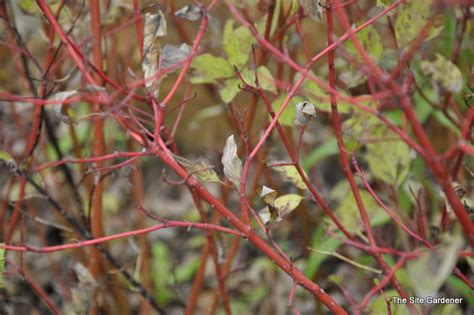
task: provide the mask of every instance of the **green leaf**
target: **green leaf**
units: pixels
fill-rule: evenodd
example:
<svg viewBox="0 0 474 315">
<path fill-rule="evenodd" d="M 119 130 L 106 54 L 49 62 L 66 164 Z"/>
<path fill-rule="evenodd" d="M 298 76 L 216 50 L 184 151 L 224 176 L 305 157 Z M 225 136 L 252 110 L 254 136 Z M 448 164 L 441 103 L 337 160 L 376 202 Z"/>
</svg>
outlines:
<svg viewBox="0 0 474 315">
<path fill-rule="evenodd" d="M 224 86 L 219 90 L 219 94 L 222 100 L 226 103 L 230 103 L 237 95 L 241 90 L 238 85 L 242 86 L 245 84 L 239 79 L 233 79 L 224 80 L 223 84 Z M 269 70 L 264 66 L 260 66 L 257 70 L 257 75 L 259 80 L 260 86 L 263 90 L 269 91 L 276 94 L 277 92 L 276 86 L 273 78 Z M 255 79 L 255 72 L 246 68 L 241 72 L 241 76 L 245 83 L 255 88 L 256 88 Z"/>
<path fill-rule="evenodd" d="M 430 115 L 434 112 L 434 108 L 421 96 L 419 92 L 416 92 L 414 96 L 415 109 L 416 115 L 420 122 L 423 123 L 427 120 Z M 431 95 L 429 94 L 424 94 L 427 95 Z"/>
<path fill-rule="evenodd" d="M 460 306 L 455 304 L 440 304 L 442 305 L 438 305 L 434 310 L 433 315 L 447 315 L 445 314 L 454 315 L 462 315 L 464 314 Z"/>
<path fill-rule="evenodd" d="M 472 293 L 472 290 L 466 283 L 455 276 L 454 275 L 450 275 L 447 280 L 446 282 L 450 287 L 454 289 L 463 296 L 465 300 L 470 307 L 474 307 L 474 297 Z M 467 261 L 468 260 L 473 258 L 466 257 Z M 471 265 L 471 270 L 473 270 L 472 266 Z"/>
<path fill-rule="evenodd" d="M 239 68 L 247 63 L 250 56 L 251 46 L 253 42 L 253 37 L 250 31 L 247 27 L 243 26 L 233 29 L 234 21 L 230 18 L 226 23 L 224 28 L 223 39 L 223 46 L 224 50 L 227 54 L 229 63 L 238 67 Z"/>
<path fill-rule="evenodd" d="M 404 48 L 408 47 L 426 25 L 431 17 L 430 7 L 431 9 L 432 0 L 412 0 L 410 3 L 403 6 L 395 21 L 395 31 L 398 44 L 400 48 Z M 427 36 L 421 40 L 427 41 L 439 35 L 442 30 L 443 30 L 444 26 L 437 24 L 429 29 Z"/>
<path fill-rule="evenodd" d="M 316 250 L 311 251 L 304 269 L 304 274 L 309 278 L 313 278 L 319 267 L 322 263 L 330 257 L 329 255 L 324 255 L 316 251 L 318 250 L 327 251 L 329 252 L 336 251 L 342 243 L 341 241 L 335 238 L 326 236 L 323 228 L 319 228 L 314 236 L 310 247 Z"/>
<path fill-rule="evenodd" d="M 447 118 L 445 114 L 441 111 L 434 111 L 432 115 L 438 122 L 446 127 L 452 131 L 455 135 L 459 137 L 460 135 L 460 131 L 459 127 L 455 125 L 452 121 Z M 452 109 L 448 108 L 447 111 L 452 118 L 454 114 L 452 110 Z"/>
<path fill-rule="evenodd" d="M 117 213 L 120 208 L 121 203 L 124 196 L 120 194 L 119 195 L 114 191 L 115 192 L 109 191 L 105 191 L 102 198 L 103 198 L 103 207 L 104 211 L 110 214 L 117 214 Z"/>
<path fill-rule="evenodd" d="M 398 297 L 399 295 L 395 288 L 390 290 L 384 291 L 385 296 L 380 294 L 372 300 L 368 307 L 370 315 L 382 315 L 388 314 L 387 304 L 385 299 L 389 300 L 393 297 Z M 411 314 L 407 306 L 403 304 L 398 304 L 390 303 L 391 315 L 409 315 Z"/>
<path fill-rule="evenodd" d="M 257 74 L 259 81 L 260 87 L 264 90 L 277 94 L 277 90 L 274 79 L 271 73 L 268 68 L 264 66 L 257 67 Z M 255 72 L 252 70 L 244 69 L 241 74 L 242 77 L 245 82 L 253 87 L 256 87 L 255 80 Z"/>
<path fill-rule="evenodd" d="M 331 111 L 330 99 L 329 94 L 324 91 L 321 87 L 311 80 L 307 79 L 301 86 L 301 94 L 305 96 L 318 110 L 329 112 Z M 352 105 L 342 100 L 338 99 L 338 109 L 339 113 L 348 113 Z M 294 81 L 295 81 L 299 78 L 300 74 L 296 74 Z M 344 95 L 346 94 L 342 93 Z"/>
<path fill-rule="evenodd" d="M 102 16 L 101 20 L 101 24 L 104 25 L 110 26 L 118 21 L 123 15 L 122 8 L 122 4 L 119 2 L 111 2 L 107 9 L 105 14 Z"/>
<path fill-rule="evenodd" d="M 343 136 L 346 143 L 346 150 L 353 152 L 362 145 L 366 145 L 367 151 L 364 156 L 368 163 L 372 174 L 377 178 L 396 186 L 402 183 L 407 176 L 411 161 L 410 153 L 410 149 L 404 142 L 400 140 L 399 136 L 389 129 L 377 119 L 375 115 L 366 112 L 355 108 L 352 117 L 346 120 L 342 125 Z M 364 105 L 370 108 L 376 108 L 377 102 L 369 100 Z"/>
<path fill-rule="evenodd" d="M 423 73 L 436 83 L 439 87 L 445 91 L 448 91 L 452 93 L 457 93 L 461 91 L 463 86 L 463 80 L 461 72 L 456 65 L 449 60 L 445 59 L 442 55 L 436 53 L 436 60 L 432 62 L 428 61 L 422 61 L 420 66 Z"/>
<path fill-rule="evenodd" d="M 383 47 L 381 37 L 373 26 L 371 25 L 361 30 L 355 35 L 361 44 L 363 48 L 368 54 L 371 59 L 377 64 L 381 63 L 383 55 Z M 349 88 L 353 88 L 363 83 L 367 80 L 367 76 L 351 64 L 347 64 L 344 60 L 343 67 L 339 66 L 338 69 L 339 73 L 339 79 Z M 361 58 L 352 40 L 350 40 L 345 42 L 344 47 L 355 59 L 361 61 Z"/>
<path fill-rule="evenodd" d="M 22 12 L 27 15 L 34 15 L 38 13 L 39 12 L 38 7 L 35 1 L 31 0 L 20 0 L 18 4 L 19 7 Z"/>
<path fill-rule="evenodd" d="M 218 118 L 217 117 L 224 113 L 223 106 L 220 104 L 215 104 L 217 105 L 212 105 L 204 108 L 197 113 L 194 117 L 195 122 L 200 124 L 201 123 L 205 120 Z"/>
<path fill-rule="evenodd" d="M 386 141 L 367 144 L 367 152 L 365 156 L 366 161 L 368 162 L 371 173 L 377 178 L 393 186 L 397 187 L 404 181 L 408 174 L 410 167 L 411 160 L 410 153 L 410 148 L 407 144 L 400 140 L 394 141 Z"/>
<path fill-rule="evenodd" d="M 377 0 L 377 6 L 381 6 L 384 7 L 390 5 L 395 1 L 393 0 Z"/>
<path fill-rule="evenodd" d="M 416 116 L 423 124 L 434 111 L 433 105 L 431 107 L 430 101 L 433 103 L 439 103 L 439 89 L 437 85 L 427 80 L 426 76 L 422 73 L 421 66 L 421 62 L 417 60 L 411 64 L 413 64 L 412 71 L 419 86 L 421 91 L 416 90 L 413 95 L 413 102 L 415 106 Z"/>
<path fill-rule="evenodd" d="M 363 225 L 358 207 L 352 191 L 348 191 L 346 196 L 336 210 L 336 215 L 339 219 L 341 223 L 349 232 L 354 233 L 363 232 Z M 371 226 L 374 227 L 385 223 L 391 219 L 382 208 L 380 208 L 371 195 L 366 190 L 358 190 L 366 211 L 370 220 Z M 329 223 L 335 227 L 334 222 Z"/>
<path fill-rule="evenodd" d="M 299 9 L 299 5 L 298 0 L 283 0 L 283 4 L 282 2 L 284 12 L 288 12 L 287 16 L 295 14 Z"/>
<path fill-rule="evenodd" d="M 4 248 L 0 248 L 0 288 L 3 288 L 4 284 L 3 274 L 4 270 L 4 258 L 5 250 Z M 1 243 L 1 245 L 4 245 L 4 243 Z"/>
<path fill-rule="evenodd" d="M 380 135 L 381 133 L 379 129 L 385 130 L 387 128 L 382 124 L 380 123 L 374 115 L 368 113 L 358 109 L 354 109 L 354 111 L 351 117 L 342 123 L 343 136 L 346 143 L 346 147 L 349 151 L 353 151 L 360 145 L 364 142 L 366 138 L 374 139 L 374 135 Z M 370 102 L 365 103 L 364 105 L 371 108 L 375 108 L 377 106 L 377 102 Z"/>
<path fill-rule="evenodd" d="M 281 125 L 292 126 L 294 125 L 293 122 L 296 116 L 296 104 L 305 100 L 300 96 L 296 96 L 291 99 L 289 104 L 286 107 L 282 114 L 279 118 L 278 121 Z M 284 93 L 272 102 L 272 107 L 276 114 L 281 107 L 288 94 Z"/>
<path fill-rule="evenodd" d="M 224 86 L 220 89 L 219 90 L 219 94 L 223 102 L 228 103 L 230 103 L 237 95 L 241 90 L 239 86 L 239 83 L 241 86 L 241 80 L 239 79 L 228 79 L 223 82 Z"/>
<path fill-rule="evenodd" d="M 153 282 L 155 289 L 155 296 L 158 302 L 162 305 L 167 304 L 172 298 L 173 294 L 168 285 L 172 271 L 172 263 L 170 259 L 170 254 L 168 249 L 165 244 L 159 241 L 154 241 L 151 252 L 153 257 L 151 269 L 151 278 Z"/>
<path fill-rule="evenodd" d="M 16 182 L 12 185 L 9 197 L 9 201 L 12 202 L 17 202 L 21 200 L 25 200 L 35 198 L 44 198 L 44 196 L 38 192 L 36 188 L 31 184 L 30 183 L 26 183 L 26 185 L 23 191 L 23 194 L 21 194 L 22 189 L 21 188 L 21 184 L 18 182 Z M 33 180 L 38 184 L 44 188 L 44 184 L 40 176 L 38 173 L 34 175 Z"/>
<path fill-rule="evenodd" d="M 198 270 L 200 263 L 199 259 L 192 259 L 176 267 L 175 272 L 175 279 L 177 283 L 181 283 L 190 280 L 196 272 Z"/>
<path fill-rule="evenodd" d="M 217 174 L 213 169 L 212 166 L 207 163 L 207 161 L 200 157 L 196 160 L 196 166 L 195 171 L 197 172 L 196 175 L 197 176 L 199 180 L 206 182 L 220 182 L 219 176 Z"/>
<path fill-rule="evenodd" d="M 14 159 L 8 152 L 0 150 L 0 160 L 5 162 L 8 163 L 15 163 L 15 161 Z"/>
<path fill-rule="evenodd" d="M 405 268 L 401 268 L 396 271 L 395 276 L 398 279 L 402 286 L 407 287 L 407 288 L 411 286 L 410 277 L 407 272 Z M 396 265 L 396 260 L 390 255 L 383 255 L 384 260 L 386 261 L 388 265 L 392 268 Z"/>
<path fill-rule="evenodd" d="M 319 161 L 329 156 L 337 154 L 339 152 L 336 138 L 332 138 L 326 142 L 319 145 L 315 146 L 314 150 L 309 153 L 302 162 L 303 169 L 307 171 Z"/>
<path fill-rule="evenodd" d="M 243 299 L 244 299 L 246 303 L 245 307 L 242 312 L 244 315 L 248 308 L 249 303 L 257 303 L 261 301 L 268 296 L 270 288 L 266 287 L 265 285 L 261 283 L 261 285 L 257 287 L 253 287 L 253 289 L 251 290 L 246 290 L 243 292 Z"/>
<path fill-rule="evenodd" d="M 373 60 L 377 63 L 381 61 L 383 54 L 383 47 L 381 37 L 373 26 L 369 25 L 371 26 L 366 27 L 361 30 L 355 35 L 360 42 L 363 48 Z M 352 40 L 350 40 L 345 42 L 344 46 L 352 56 L 358 60 L 361 60 L 361 58 Z"/>
<path fill-rule="evenodd" d="M 282 10 L 281 1 L 283 0 L 276 0 L 273 10 L 273 16 L 271 21 L 270 32 L 270 39 L 275 32 L 278 26 L 279 20 L 280 22 L 281 8 Z"/>
<path fill-rule="evenodd" d="M 234 73 L 232 66 L 224 59 L 219 57 L 214 56 L 208 53 L 200 55 L 194 58 L 191 64 L 191 68 L 195 70 L 191 79 L 191 82 L 196 84 L 201 83 L 214 83 L 218 80 L 227 78 L 231 77 Z"/>
<path fill-rule="evenodd" d="M 409 275 L 414 289 L 417 296 L 423 297 L 432 296 L 436 296 L 439 290 L 451 273 L 458 259 L 458 253 L 462 247 L 464 242 L 462 236 L 457 235 L 452 237 L 449 241 L 436 249 L 430 250 L 415 259 L 411 260 L 407 263 L 407 270 Z"/>
<path fill-rule="evenodd" d="M 301 189 L 307 189 L 307 188 L 302 178 L 294 165 L 284 165 L 282 166 L 275 166 L 271 168 L 278 172 L 279 172 L 284 181 L 293 183 L 296 186 Z"/>
</svg>

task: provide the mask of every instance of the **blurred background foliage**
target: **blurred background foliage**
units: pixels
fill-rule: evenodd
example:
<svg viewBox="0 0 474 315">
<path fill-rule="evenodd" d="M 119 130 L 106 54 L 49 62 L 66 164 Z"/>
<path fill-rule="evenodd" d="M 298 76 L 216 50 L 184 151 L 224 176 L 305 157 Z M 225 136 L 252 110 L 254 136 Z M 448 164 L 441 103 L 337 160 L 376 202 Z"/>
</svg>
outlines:
<svg viewBox="0 0 474 315">
<path fill-rule="evenodd" d="M 255 71 L 274 110 L 278 110 L 288 93 L 288 87 L 298 79 L 298 73 L 270 55 L 263 64 L 254 65 L 252 46 L 259 57 L 263 50 L 248 29 L 237 22 L 223 3 L 211 12 L 209 27 L 186 80 L 176 94 L 165 120 L 167 129 L 172 130 L 181 109 L 184 113 L 174 140 L 183 157 L 193 161 L 202 155 L 223 180 L 220 159 L 225 140 L 231 134 L 239 134 L 232 111 L 243 113 L 256 101 L 254 123 L 248 132 L 252 143 L 256 143 L 269 120 L 268 112 L 261 99 L 242 89 L 241 79 L 253 87 Z M 440 248 L 415 259 L 397 272 L 400 282 L 413 295 L 430 294 L 465 298 L 461 305 L 434 306 L 428 311 L 433 314 L 469 314 L 474 308 L 471 288 L 449 272 L 438 272 L 442 268 L 449 270 L 456 266 L 465 274 L 472 274 L 473 259 L 457 256 L 466 246 L 460 239 L 460 231 L 451 212 L 446 224 L 441 217 L 446 207 L 444 196 L 420 156 L 375 117 L 357 109 L 343 99 L 339 99 L 339 109 L 343 119 L 342 127 L 347 148 L 359 162 L 376 194 L 411 229 L 417 230 L 417 215 L 421 203 L 426 215 L 428 239 Z M 400 82 L 413 75 L 412 105 L 438 153 L 446 150 L 458 141 L 462 119 L 472 105 L 473 64 L 473 41 L 472 8 L 445 5 L 443 1 L 409 1 L 357 34 L 363 48 L 377 65 L 388 72 L 394 69 L 428 21 L 435 21 L 398 78 Z M 358 302 L 382 275 L 359 266 L 378 267 L 371 256 L 342 243 L 342 236 L 300 185 L 298 175 L 276 171 L 270 164 L 289 159 L 275 132 L 269 139 L 253 170 L 262 174 L 251 186 L 250 196 L 256 210 L 264 206 L 256 191 L 258 186 L 267 185 L 282 193 L 305 196 L 296 210 L 272 230 L 272 235 L 289 257 L 338 301 L 345 303 L 339 286 L 345 287 Z M 300 161 L 310 179 L 348 230 L 365 238 L 357 207 L 339 164 L 338 150 L 330 117 L 329 93 L 307 79 L 279 120 L 295 146 L 300 130 L 295 124 L 295 104 L 307 100 L 315 106 L 318 116 L 307 125 L 300 152 Z M 179 314 L 185 304 L 206 240 L 202 232 L 171 229 L 147 235 L 149 258 L 142 255 L 144 245 L 133 240 L 117 240 L 110 244 L 110 251 L 141 280 L 145 276 L 159 304 Z M 163 167 L 155 158 L 142 158 L 140 162 L 111 172 L 107 177 L 104 195 L 104 227 L 107 235 L 129 230 L 139 225 L 133 192 L 133 174 L 139 168 L 143 174 L 143 206 L 165 218 L 199 221 L 195 206 L 184 188 L 165 184 L 161 179 Z M 291 280 L 244 241 L 226 282 L 234 314 L 285 314 Z M 122 86 L 142 78 L 141 59 L 134 21 L 132 1 L 109 0 L 101 2 L 104 39 L 104 71 Z M 370 108 L 378 108 L 392 123 L 410 132 L 396 97 L 380 101 L 373 97 L 367 69 L 357 67 L 362 61 L 353 44 L 348 41 L 336 50 L 337 89 L 344 95 Z M 85 100 L 62 107 L 51 106 L 46 109 L 53 121 L 60 149 L 66 156 L 91 157 L 94 114 Z M 31 57 L 26 55 L 26 67 L 37 88 L 41 83 L 42 63 L 48 47 L 45 20 L 34 1 L 5 1 L 11 20 Z M 37 280 L 66 311 L 72 299 L 61 296 L 62 289 L 50 277 L 56 278 L 71 286 L 80 286 L 71 282 L 73 261 L 85 261 L 84 253 L 60 252 L 53 255 L 24 255 L 28 268 Z M 34 108 L 28 102 L 2 102 L 0 108 L 2 128 L 2 151 L 17 162 L 22 161 Z M 301 66 L 326 46 L 326 23 L 305 18 L 300 21 L 304 41 L 293 25 L 277 38 L 275 44 Z M 421 245 L 408 237 L 381 208 L 358 179 L 361 195 L 380 245 L 411 252 Z M 299 10 L 297 0 L 242 1 L 233 1 L 246 12 L 260 34 L 264 36 L 268 4 L 274 10 L 270 31 L 270 38 Z M 30 97 L 25 81 L 18 72 L 19 55 L 27 51 L 16 51 L 9 46 L 9 25 L 1 19 L 0 72 L 0 91 Z M 57 20 L 88 57 L 91 51 L 90 17 L 88 3 L 66 0 Z M 200 23 L 181 20 L 172 13 L 191 1 L 140 1 L 141 8 L 159 2 L 167 20 L 168 34 L 160 39 L 160 45 L 192 45 Z M 59 220 L 29 187 L 24 205 L 25 235 L 15 232 L 12 240 L 38 246 L 66 241 L 66 231 L 57 232 L 56 237 L 47 238 L 49 231 L 45 227 L 41 239 L 35 236 L 31 209 L 52 221 Z M 79 72 L 63 48 L 50 72 L 52 95 L 64 91 L 86 91 Z M 21 289 L 22 279 L 6 277 L 3 312 L 34 310 L 32 293 Z M 351 23 L 356 27 L 374 16 L 394 1 L 359 0 L 346 7 Z M 125 151 L 134 148 L 126 134 L 105 111 L 106 152 Z M 40 173 L 41 181 L 66 205 L 74 207 L 61 174 L 55 167 Z M 464 190 L 463 202 L 472 209 L 474 159 L 466 155 L 456 183 Z M 205 271 L 205 283 L 199 301 L 199 309 L 204 315 L 212 303 L 216 284 L 214 270 L 209 266 Z M 298 289 L 295 304 L 303 314 L 322 312 L 322 308 L 303 291 Z M 205 183 L 208 188 L 225 200 L 231 209 L 238 209 L 238 196 L 220 183 Z M 36 164 L 57 160 L 57 152 L 43 135 L 36 153 Z M 367 310 L 372 314 L 386 314 L 385 298 L 398 294 L 389 287 L 372 300 Z M 8 173 L 2 171 L 3 197 L 12 204 L 18 194 L 18 183 L 7 189 Z M 311 69 L 313 74 L 327 82 L 327 59 L 321 58 Z M 170 90 L 179 72 L 168 73 L 160 85 L 160 98 Z M 142 110 L 144 123 L 151 130 L 150 110 L 145 104 L 130 100 L 129 105 Z M 71 165 L 76 181 L 82 184 L 90 165 Z M 220 236 L 217 243 L 224 259 L 231 243 L 231 236 Z M 85 188 L 78 186 L 87 213 L 90 196 Z M 397 305 L 391 314 L 409 314 L 405 306 Z M 142 259 L 150 260 L 148 274 L 141 274 Z M 131 310 L 138 310 L 139 300 L 135 297 L 129 301 Z M 114 310 L 106 293 L 101 303 Z M 103 288 L 108 281 L 106 277 L 94 280 Z M 346 256 L 353 264 L 340 260 L 333 252 Z M 53 11 L 61 1 L 48 1 Z M 392 266 L 397 261 L 387 254 L 385 258 Z M 452 99 L 451 105 L 442 108 L 447 97 Z M 345 32 L 336 24 L 336 36 Z M 49 261 L 53 261 L 58 270 L 51 270 Z M 144 87 L 139 87 L 136 92 L 144 96 Z M 184 106 L 178 101 L 192 97 Z M 57 37 L 54 46 L 61 45 Z"/>
</svg>

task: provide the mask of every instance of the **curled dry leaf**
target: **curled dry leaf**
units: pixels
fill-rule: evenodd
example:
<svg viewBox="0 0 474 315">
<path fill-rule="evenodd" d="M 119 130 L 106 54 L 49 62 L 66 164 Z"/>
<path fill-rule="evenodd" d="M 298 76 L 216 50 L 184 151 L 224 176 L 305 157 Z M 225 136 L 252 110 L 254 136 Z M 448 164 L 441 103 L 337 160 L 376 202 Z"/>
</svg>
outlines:
<svg viewBox="0 0 474 315">
<path fill-rule="evenodd" d="M 165 45 L 162 51 L 162 58 L 161 65 L 163 68 L 167 68 L 175 65 L 179 63 L 184 61 L 189 55 L 191 51 L 191 50 L 190 46 L 185 43 L 184 43 L 179 46 L 169 44 Z"/>
<path fill-rule="evenodd" d="M 86 267 L 80 263 L 76 263 L 74 266 L 74 270 L 77 276 L 78 280 L 78 284 L 71 289 L 72 307 L 76 314 L 86 314 L 92 303 L 92 298 L 95 291 L 98 285 L 96 281 L 92 275 Z"/>
<path fill-rule="evenodd" d="M 320 4 L 320 0 L 298 0 L 299 3 L 303 9 L 306 15 L 307 15 L 316 21 L 321 21 L 322 15 L 322 8 Z"/>
<path fill-rule="evenodd" d="M 145 85 L 148 90 L 153 92 L 153 96 L 158 97 L 158 87 L 159 81 L 154 77 L 158 70 L 158 58 L 160 50 L 160 45 L 158 37 L 167 35 L 167 30 L 166 21 L 162 11 L 158 9 L 158 12 L 153 14 L 151 13 L 146 13 L 144 20 L 144 41 L 143 45 L 144 49 L 144 54 L 142 64 L 142 69 L 146 80 Z"/>
<path fill-rule="evenodd" d="M 278 195 L 276 191 L 271 188 L 267 187 L 268 186 L 263 185 L 260 192 L 259 191 L 259 196 L 267 205 L 272 206 L 274 205 L 274 202 Z"/>
<path fill-rule="evenodd" d="M 77 94 L 77 90 L 72 90 L 70 91 L 65 91 L 56 93 L 53 98 L 56 102 L 54 106 L 54 111 L 57 117 L 63 122 L 67 124 L 71 124 L 75 122 L 73 118 L 69 115 L 67 111 L 68 107 L 67 106 L 63 106 L 63 102 L 70 97 L 76 94 Z"/>
<path fill-rule="evenodd" d="M 294 124 L 299 126 L 304 125 L 306 125 L 312 118 L 316 117 L 316 113 L 315 106 L 309 102 L 305 101 L 296 104 L 296 115 L 294 120 Z"/>
<path fill-rule="evenodd" d="M 174 15 L 187 20 L 191 21 L 195 21 L 201 18 L 202 14 L 202 12 L 201 8 L 193 4 L 189 4 L 177 10 L 174 14 Z"/>
<path fill-rule="evenodd" d="M 242 163 L 237 154 L 237 146 L 233 134 L 227 138 L 225 146 L 223 151 L 223 155 L 221 160 L 224 167 L 224 174 L 236 187 L 240 187 L 240 179 L 242 171 Z"/>
<path fill-rule="evenodd" d="M 259 211 L 258 214 L 263 224 L 269 229 L 276 223 L 274 222 L 279 222 L 278 218 L 278 214 L 275 208 L 271 206 L 266 206 L 266 207 Z"/>
<path fill-rule="evenodd" d="M 85 266 L 80 263 L 76 263 L 74 266 L 74 270 L 80 283 L 84 285 L 90 286 L 94 286 L 97 285 L 96 281 L 93 276 Z"/>
</svg>

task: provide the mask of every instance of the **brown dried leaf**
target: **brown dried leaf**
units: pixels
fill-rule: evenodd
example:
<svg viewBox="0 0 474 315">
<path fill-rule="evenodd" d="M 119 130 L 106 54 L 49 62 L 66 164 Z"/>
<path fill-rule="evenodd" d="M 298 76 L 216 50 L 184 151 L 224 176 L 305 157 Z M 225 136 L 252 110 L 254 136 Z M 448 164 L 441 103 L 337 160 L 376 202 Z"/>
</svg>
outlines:
<svg viewBox="0 0 474 315">
<path fill-rule="evenodd" d="M 142 64 L 142 69 L 146 80 L 145 85 L 148 90 L 153 92 L 154 96 L 158 97 L 158 88 L 159 80 L 153 77 L 157 74 L 158 68 L 158 58 L 160 50 L 160 44 L 158 37 L 167 35 L 167 30 L 166 21 L 162 11 L 158 9 L 158 12 L 153 14 L 151 13 L 146 13 L 144 20 L 144 41 L 143 45 L 144 49 L 144 54 Z"/>
<path fill-rule="evenodd" d="M 195 21 L 201 18 L 202 14 L 202 12 L 201 8 L 193 4 L 189 4 L 177 10 L 174 14 L 174 15 L 190 21 Z"/>
<path fill-rule="evenodd" d="M 57 103 L 54 106 L 54 110 L 57 117 L 61 119 L 61 121 L 67 124 L 70 124 L 75 123 L 75 120 L 69 115 L 67 111 L 68 107 L 63 105 L 64 101 L 70 97 L 76 94 L 77 94 L 77 90 L 72 90 L 70 91 L 65 91 L 56 93 L 53 98 Z"/>
<path fill-rule="evenodd" d="M 320 4 L 320 0 L 298 0 L 299 3 L 303 9 L 305 13 L 306 14 L 314 20 L 317 21 L 321 21 L 322 15 L 322 8 Z"/>
<path fill-rule="evenodd" d="M 174 66 L 186 60 L 189 55 L 191 51 L 191 47 L 185 43 L 184 43 L 179 46 L 173 45 L 168 45 L 170 44 L 165 45 L 162 51 L 162 59 L 161 64 L 162 68 L 166 68 Z"/>
<path fill-rule="evenodd" d="M 299 126 L 304 125 L 306 125 L 312 118 L 316 117 L 316 113 L 315 106 L 309 102 L 305 101 L 296 104 L 296 115 L 294 120 L 294 124 Z"/>
</svg>

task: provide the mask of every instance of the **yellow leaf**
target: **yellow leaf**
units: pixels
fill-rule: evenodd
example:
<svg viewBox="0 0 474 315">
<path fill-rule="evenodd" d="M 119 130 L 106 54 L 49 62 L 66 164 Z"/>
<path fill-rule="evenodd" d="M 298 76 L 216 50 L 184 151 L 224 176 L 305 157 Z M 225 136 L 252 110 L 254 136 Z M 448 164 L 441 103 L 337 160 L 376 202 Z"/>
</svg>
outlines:
<svg viewBox="0 0 474 315">
<path fill-rule="evenodd" d="M 296 194 L 288 194 L 279 197 L 275 199 L 274 203 L 274 207 L 278 210 L 278 216 L 280 219 L 292 212 L 299 204 L 303 198 L 303 197 Z"/>
<path fill-rule="evenodd" d="M 444 90 L 454 93 L 457 93 L 461 91 L 463 84 L 463 80 L 461 72 L 456 65 L 439 54 L 436 54 L 436 60 L 432 62 L 428 61 L 421 61 L 421 69 L 424 74 L 429 77 L 440 87 Z"/>
<path fill-rule="evenodd" d="M 307 189 L 307 188 L 302 178 L 298 172 L 295 166 L 291 165 L 286 165 L 284 166 L 277 166 L 271 167 L 275 170 L 279 172 L 282 177 L 284 181 L 291 182 L 301 189 Z"/>
<path fill-rule="evenodd" d="M 189 171 L 195 174 L 198 179 L 205 182 L 221 182 L 216 172 L 214 171 L 212 166 L 210 166 L 204 158 L 200 157 L 195 161 L 191 161 L 182 157 L 175 155 L 173 155 L 176 161 L 182 165 Z"/>
</svg>

